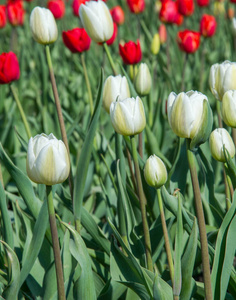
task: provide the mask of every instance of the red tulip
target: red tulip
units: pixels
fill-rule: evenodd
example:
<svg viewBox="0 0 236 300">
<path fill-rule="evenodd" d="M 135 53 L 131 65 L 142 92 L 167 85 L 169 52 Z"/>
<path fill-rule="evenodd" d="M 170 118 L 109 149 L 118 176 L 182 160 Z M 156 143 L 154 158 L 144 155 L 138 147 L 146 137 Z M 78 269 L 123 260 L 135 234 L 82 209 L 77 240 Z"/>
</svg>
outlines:
<svg viewBox="0 0 236 300">
<path fill-rule="evenodd" d="M 216 30 L 217 24 L 215 17 L 211 15 L 204 14 L 201 19 L 200 24 L 200 33 L 205 37 L 210 37 L 214 35 Z"/>
<path fill-rule="evenodd" d="M 114 21 L 113 23 L 114 29 L 112 37 L 108 40 L 106 41 L 107 45 L 112 45 L 115 40 L 117 36 L 118 28 L 116 23 Z"/>
<path fill-rule="evenodd" d="M 231 3 L 236 3 L 236 0 L 230 0 Z"/>
<path fill-rule="evenodd" d="M 62 35 L 63 41 L 67 48 L 69 48 L 72 53 L 76 53 L 78 52 L 80 53 L 89 49 L 91 42 L 91 40 L 84 28 L 74 28 L 74 29 L 66 31 L 63 31 Z"/>
<path fill-rule="evenodd" d="M 23 2 L 21 1 L 8 1 L 6 8 L 7 17 L 9 21 L 10 24 L 14 26 L 21 25 L 23 25 L 24 21 L 24 16 L 25 12 L 23 6 Z"/>
<path fill-rule="evenodd" d="M 79 16 L 79 9 L 81 4 L 84 4 L 88 1 L 90 0 L 73 0 L 72 6 L 73 12 L 73 13 L 75 16 Z"/>
<path fill-rule="evenodd" d="M 123 24 L 125 19 L 125 15 L 123 9 L 122 10 L 121 6 L 117 6 L 113 7 L 110 11 L 110 12 L 112 16 L 113 21 L 118 25 L 122 25 Z"/>
<path fill-rule="evenodd" d="M 166 26 L 163 24 L 161 24 L 158 31 L 160 39 L 160 43 L 163 44 L 166 42 L 167 38 L 167 33 Z"/>
<path fill-rule="evenodd" d="M 162 3 L 161 8 L 159 13 L 159 17 L 162 22 L 167 23 L 175 24 L 179 25 L 181 24 L 183 19 L 178 10 L 177 4 L 175 1 L 169 0 L 163 0 Z"/>
<path fill-rule="evenodd" d="M 65 13 L 65 5 L 63 0 L 49 0 L 47 6 L 50 11 L 51 11 L 55 18 L 55 19 L 59 19 L 63 17 Z"/>
<path fill-rule="evenodd" d="M 127 3 L 131 12 L 137 14 L 138 14 L 144 11 L 145 7 L 145 0 L 127 0 Z"/>
<path fill-rule="evenodd" d="M 20 70 L 18 61 L 17 57 L 14 52 L 10 52 L 8 53 L 2 53 L 0 56 L 0 84 L 6 84 L 19 79 L 20 75 Z"/>
<path fill-rule="evenodd" d="M 211 0 L 197 0 L 197 2 L 198 6 L 202 7 L 207 6 L 209 5 L 209 1 Z"/>
<path fill-rule="evenodd" d="M 6 27 L 5 26 L 7 21 L 6 12 L 6 7 L 4 5 L 0 5 L 0 28 Z"/>
<path fill-rule="evenodd" d="M 130 41 L 122 45 L 120 42 L 119 47 L 119 52 L 125 64 L 136 64 L 141 61 L 142 55 L 140 44 L 138 39 L 136 44 L 132 41 Z"/>
<path fill-rule="evenodd" d="M 177 4 L 179 13 L 184 16 L 189 16 L 193 14 L 194 10 L 194 4 L 193 0 L 177 0 Z"/>
<path fill-rule="evenodd" d="M 183 30 L 185 31 L 179 31 L 177 34 L 177 42 L 181 50 L 187 53 L 193 53 L 199 48 L 200 44 L 200 33 L 198 32 L 187 30 Z"/>
</svg>

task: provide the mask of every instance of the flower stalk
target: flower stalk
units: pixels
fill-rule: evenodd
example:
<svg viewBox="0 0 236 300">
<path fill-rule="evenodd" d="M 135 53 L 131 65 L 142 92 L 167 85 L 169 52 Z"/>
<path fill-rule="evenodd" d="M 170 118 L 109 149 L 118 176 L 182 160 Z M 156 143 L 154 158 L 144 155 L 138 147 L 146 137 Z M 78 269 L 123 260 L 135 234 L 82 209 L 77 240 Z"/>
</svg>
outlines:
<svg viewBox="0 0 236 300">
<path fill-rule="evenodd" d="M 117 74 L 115 65 L 109 50 L 108 46 L 106 42 L 104 42 L 103 45 L 104 48 L 110 64 L 114 75 L 116 76 Z"/>
<path fill-rule="evenodd" d="M 55 264 L 57 282 L 58 294 L 58 299 L 60 300 L 64 300 L 66 299 L 65 294 L 64 284 L 63 271 L 60 253 L 60 249 L 57 230 L 55 214 L 53 202 L 52 190 L 52 186 L 46 186 L 47 200 L 49 216 L 50 227 L 52 239 Z"/>
</svg>

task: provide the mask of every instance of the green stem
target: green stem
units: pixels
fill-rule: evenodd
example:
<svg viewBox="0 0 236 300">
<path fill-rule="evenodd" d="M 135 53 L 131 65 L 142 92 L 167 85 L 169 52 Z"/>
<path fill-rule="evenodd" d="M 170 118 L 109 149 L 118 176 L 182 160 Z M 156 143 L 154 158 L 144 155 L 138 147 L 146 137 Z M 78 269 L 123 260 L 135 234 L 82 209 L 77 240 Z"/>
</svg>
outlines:
<svg viewBox="0 0 236 300">
<path fill-rule="evenodd" d="M 202 258 L 203 274 L 204 283 L 205 297 L 206 300 L 212 300 L 212 290 L 211 285 L 210 268 L 208 248 L 208 244 L 206 230 L 204 214 L 203 209 L 199 184 L 195 162 L 194 155 L 192 151 L 190 149 L 190 140 L 187 140 L 187 154 L 188 160 L 191 176 L 194 194 L 195 204 L 195 208 L 197 216 L 198 222 L 199 231 L 200 235 L 201 251 Z"/>
<path fill-rule="evenodd" d="M 223 126 L 221 116 L 221 112 L 220 101 L 219 100 L 215 100 L 217 101 L 216 104 L 217 113 L 218 119 L 218 127 L 222 128 Z"/>
<path fill-rule="evenodd" d="M 60 248 L 59 244 L 57 228 L 55 214 L 53 202 L 52 190 L 52 186 L 46 186 L 47 198 L 49 217 L 49 218 L 51 233 L 53 246 L 53 250 L 55 263 L 56 275 L 57 279 L 58 299 L 60 300 L 64 300 L 66 299 L 65 295 L 64 282 L 62 265 L 60 253 Z"/>
<path fill-rule="evenodd" d="M 117 75 L 116 68 L 113 60 L 108 47 L 105 41 L 103 44 L 103 45 L 108 58 L 110 64 L 112 69 L 115 76 Z"/>
<path fill-rule="evenodd" d="M 62 138 L 63 141 L 66 147 L 68 152 L 69 159 L 70 161 L 70 153 L 69 148 L 66 131 L 60 103 L 57 87 L 55 78 L 53 68 L 50 51 L 49 45 L 46 45 L 46 55 L 49 71 L 51 81 L 56 108 L 59 121 Z M 69 182 L 71 197 L 73 200 L 73 184 L 71 171 L 70 170 L 69 178 Z"/>
<path fill-rule="evenodd" d="M 149 93 L 147 97 L 148 101 L 147 101 L 149 106 L 148 111 L 148 115 L 149 127 L 152 128 L 153 122 L 153 103 L 151 95 L 151 93 Z"/>
<path fill-rule="evenodd" d="M 184 63 L 183 67 L 182 76 L 181 91 L 184 91 L 185 87 L 185 74 L 187 63 L 188 57 L 188 53 L 185 53 L 184 59 Z"/>
<path fill-rule="evenodd" d="M 142 218 L 144 237 L 146 254 L 147 264 L 148 270 L 153 271 L 152 257 L 151 254 L 151 245 L 149 229 L 147 220 L 145 198 L 142 183 L 140 171 L 139 167 L 137 149 L 136 150 L 135 136 L 131 136 L 130 138 L 131 142 L 133 159 L 134 160 L 135 172 L 137 183 L 139 200 L 140 202 L 140 206 Z"/>
<path fill-rule="evenodd" d="M 85 80 L 86 84 L 89 97 L 90 110 L 91 114 L 92 115 L 93 115 L 94 107 L 93 103 L 93 99 L 91 89 L 90 83 L 88 75 L 86 66 L 84 56 L 82 52 L 80 56 L 81 57 L 81 61 L 83 68 Z"/>
<path fill-rule="evenodd" d="M 12 84 L 10 84 L 10 88 L 17 105 L 19 111 L 25 128 L 28 138 L 29 140 L 31 136 L 32 138 L 32 136 L 29 125 L 27 120 L 23 109 L 21 104 L 17 93 L 15 89 Z"/>
<path fill-rule="evenodd" d="M 162 226 L 164 238 L 166 251 L 167 255 L 167 259 L 170 271 L 170 275 L 172 283 L 172 287 L 174 284 L 174 268 L 173 261 L 172 257 L 170 244 L 169 239 L 168 232 L 166 224 L 164 212 L 162 198 L 160 189 L 157 189 L 158 202 L 160 213 Z"/>
</svg>

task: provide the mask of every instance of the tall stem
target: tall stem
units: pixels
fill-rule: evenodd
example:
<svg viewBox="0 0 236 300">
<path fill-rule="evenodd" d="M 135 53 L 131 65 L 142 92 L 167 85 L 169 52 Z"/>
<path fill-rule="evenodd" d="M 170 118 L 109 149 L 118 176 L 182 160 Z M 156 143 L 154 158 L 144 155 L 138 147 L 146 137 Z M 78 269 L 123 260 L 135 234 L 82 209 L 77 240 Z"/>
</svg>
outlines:
<svg viewBox="0 0 236 300">
<path fill-rule="evenodd" d="M 49 71 L 52 87 L 54 96 L 57 113 L 59 121 L 62 138 L 63 141 L 66 147 L 68 152 L 69 159 L 70 161 L 70 153 L 69 148 L 66 131 L 60 103 L 57 87 L 55 78 L 53 68 L 50 51 L 49 45 L 46 45 L 46 55 Z M 69 176 L 69 181 L 70 191 L 72 199 L 73 199 L 73 186 L 71 170 Z"/>
<path fill-rule="evenodd" d="M 184 63 L 183 67 L 182 76 L 181 91 L 184 91 L 185 87 L 185 74 L 188 57 L 188 55 L 186 52 L 184 58 Z"/>
<path fill-rule="evenodd" d="M 64 282 L 62 265 L 60 253 L 60 248 L 59 244 L 57 228 L 56 223 L 55 213 L 54 209 L 52 191 L 52 187 L 50 186 L 46 186 L 47 198 L 49 217 L 49 219 L 51 232 L 53 247 L 54 258 L 55 262 L 56 274 L 57 281 L 58 297 L 59 300 L 64 300 L 66 299 L 65 295 Z"/>
<path fill-rule="evenodd" d="M 168 232 L 166 224 L 164 212 L 162 199 L 160 189 L 157 189 L 158 202 L 160 213 L 162 226 L 166 250 L 168 263 L 170 271 L 170 275 L 172 283 L 172 287 L 174 284 L 174 268 L 173 261 L 172 257 L 170 244 L 169 239 Z"/>
<path fill-rule="evenodd" d="M 28 138 L 29 140 L 31 136 L 32 136 L 29 125 L 27 120 L 23 109 L 17 93 L 15 89 L 12 84 L 10 84 L 10 88 L 17 105 L 19 111 L 25 128 Z"/>
<path fill-rule="evenodd" d="M 85 80 L 86 84 L 89 97 L 89 101 L 91 114 L 92 115 L 94 110 L 93 101 L 93 99 L 91 89 L 90 83 L 88 75 L 86 66 L 84 56 L 81 52 L 80 58 L 81 56 L 81 61 L 83 68 Z"/>
<path fill-rule="evenodd" d="M 146 257 L 147 261 L 147 266 L 150 271 L 153 271 L 153 267 L 151 253 L 151 245 L 149 229 L 147 220 L 145 198 L 144 194 L 143 189 L 140 171 L 139 167 L 137 149 L 136 150 L 135 136 L 131 136 L 130 138 L 131 142 L 133 159 L 134 160 L 135 172 L 137 183 L 139 200 L 140 202 L 140 206 L 142 218 L 144 236 L 145 244 Z"/>
<path fill-rule="evenodd" d="M 206 300 L 213 300 L 212 295 L 211 281 L 210 274 L 210 268 L 208 248 L 208 243 L 207 239 L 205 221 L 202 203 L 201 198 L 199 183 L 197 174 L 197 170 L 195 164 L 195 158 L 193 153 L 190 149 L 190 140 L 187 140 L 187 154 L 188 160 L 191 176 L 194 194 L 195 204 L 195 208 L 197 216 L 199 231 L 200 235 L 201 251 L 202 258 L 203 274 L 204 283 L 205 297 Z"/>
<path fill-rule="evenodd" d="M 108 47 L 105 41 L 103 44 L 103 45 L 108 58 L 110 64 L 112 69 L 115 76 L 117 75 L 116 68 L 113 60 Z"/>
</svg>

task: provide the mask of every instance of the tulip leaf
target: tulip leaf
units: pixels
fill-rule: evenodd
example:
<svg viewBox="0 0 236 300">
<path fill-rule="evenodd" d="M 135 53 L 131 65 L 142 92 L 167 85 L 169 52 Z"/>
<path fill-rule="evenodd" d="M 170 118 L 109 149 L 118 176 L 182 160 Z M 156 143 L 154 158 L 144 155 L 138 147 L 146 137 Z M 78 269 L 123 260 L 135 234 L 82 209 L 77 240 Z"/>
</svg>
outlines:
<svg viewBox="0 0 236 300">
<path fill-rule="evenodd" d="M 196 148 L 198 146 L 203 143 L 207 140 L 212 130 L 213 121 L 213 117 L 212 110 L 211 110 L 209 102 L 205 99 L 204 98 L 203 105 L 203 114 L 200 121 L 199 128 L 196 134 L 192 140 L 191 141 L 190 146 L 190 150 L 192 150 Z"/>
<path fill-rule="evenodd" d="M 11 277 L 11 279 L 9 283 L 9 286 L 4 290 L 3 295 L 2 295 L 4 299 L 9 300 L 17 300 L 18 298 L 18 294 L 20 279 L 20 266 L 16 253 L 10 248 L 8 244 L 7 245 L 4 241 L 0 241 L 3 245 L 7 254 L 9 263 L 9 273 Z"/>
<path fill-rule="evenodd" d="M 84 196 L 84 189 L 89 165 L 92 151 L 93 147 L 93 142 L 100 114 L 102 102 L 103 79 L 103 71 L 101 71 L 101 76 L 98 94 L 93 116 L 92 117 L 88 131 L 85 139 L 83 145 L 76 170 L 76 173 L 74 183 L 75 183 L 74 188 L 73 210 L 76 220 L 80 220 L 81 218 L 83 198 Z"/>
<path fill-rule="evenodd" d="M 0 181 L 0 208 L 3 225 L 3 236 L 5 241 L 9 246 L 10 248 L 14 249 L 14 242 L 13 231 L 11 223 L 11 221 L 7 207 L 5 193 L 2 185 Z"/>
<path fill-rule="evenodd" d="M 0 144 L 0 159 L 10 174 L 16 185 L 29 210 L 34 218 L 35 219 L 37 219 L 40 210 L 41 204 L 40 200 L 36 197 L 31 183 L 28 177 L 20 170 L 15 166 L 7 155 L 2 146 L 2 144 Z"/>
</svg>

